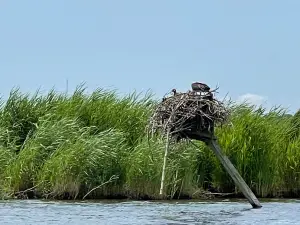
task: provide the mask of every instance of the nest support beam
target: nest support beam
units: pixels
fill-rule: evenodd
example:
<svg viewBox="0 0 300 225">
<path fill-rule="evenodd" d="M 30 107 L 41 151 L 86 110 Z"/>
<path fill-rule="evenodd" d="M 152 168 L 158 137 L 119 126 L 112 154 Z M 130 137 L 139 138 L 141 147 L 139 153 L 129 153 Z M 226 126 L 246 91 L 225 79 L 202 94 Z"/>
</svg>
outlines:
<svg viewBox="0 0 300 225">
<path fill-rule="evenodd" d="M 219 160 L 222 164 L 233 180 L 235 184 L 242 192 L 254 209 L 255 208 L 260 208 L 262 207 L 260 203 L 252 191 L 238 172 L 227 156 L 224 155 L 218 143 L 217 144 L 217 139 L 213 134 L 208 131 L 203 131 L 205 132 L 185 132 L 185 134 L 188 138 L 196 140 L 202 141 L 213 150 L 214 153 Z"/>
</svg>

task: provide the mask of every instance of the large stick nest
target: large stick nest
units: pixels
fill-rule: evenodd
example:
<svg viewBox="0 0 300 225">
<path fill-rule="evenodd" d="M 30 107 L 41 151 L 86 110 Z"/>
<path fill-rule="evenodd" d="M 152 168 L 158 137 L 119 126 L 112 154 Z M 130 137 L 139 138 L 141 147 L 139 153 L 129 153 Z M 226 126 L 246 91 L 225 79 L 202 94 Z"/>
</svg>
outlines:
<svg viewBox="0 0 300 225">
<path fill-rule="evenodd" d="M 165 133 L 169 132 L 172 134 L 181 134 L 187 131 L 198 132 L 209 132 L 213 133 L 214 126 L 221 125 L 227 122 L 229 115 L 229 110 L 225 106 L 224 102 L 218 100 L 213 96 L 217 89 L 209 91 L 189 91 L 185 93 L 176 93 L 175 88 L 172 95 L 170 94 L 161 101 L 156 107 L 153 114 L 150 119 L 149 128 L 151 133 L 157 132 L 159 130 Z"/>
</svg>

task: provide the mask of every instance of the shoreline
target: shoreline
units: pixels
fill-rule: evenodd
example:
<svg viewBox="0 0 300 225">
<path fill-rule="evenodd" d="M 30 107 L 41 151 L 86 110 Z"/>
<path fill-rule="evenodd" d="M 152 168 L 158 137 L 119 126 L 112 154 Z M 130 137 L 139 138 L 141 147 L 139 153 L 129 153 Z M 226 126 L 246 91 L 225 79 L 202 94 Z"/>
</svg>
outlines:
<svg viewBox="0 0 300 225">
<path fill-rule="evenodd" d="M 191 203 L 195 202 L 204 203 L 209 203 L 220 202 L 227 203 L 240 202 L 244 203 L 249 204 L 249 203 L 246 198 L 240 197 L 232 197 L 227 198 L 223 197 L 218 197 L 220 198 L 208 199 L 203 198 L 187 199 L 168 199 L 170 200 L 164 199 L 149 200 L 139 199 L 126 198 L 118 199 L 110 198 L 88 199 L 83 200 L 81 199 L 50 199 L 40 198 L 20 199 L 16 198 L 0 199 L 0 203 L 2 201 L 30 201 L 53 202 L 62 202 L 69 203 L 67 202 L 77 203 L 75 202 L 82 203 L 118 203 L 135 202 L 162 203 L 172 203 L 176 204 L 185 203 Z M 296 198 L 286 197 L 279 198 L 273 197 L 275 198 L 258 198 L 261 203 L 282 202 L 293 202 L 300 203 L 300 198 Z"/>
<path fill-rule="evenodd" d="M 48 198 L 42 197 L 42 195 L 36 195 L 34 191 L 29 191 L 25 193 L 17 193 L 12 196 L 6 195 L 6 197 L 2 197 L 2 199 L 9 200 L 39 200 L 62 201 L 100 201 L 104 200 L 119 201 L 166 201 L 198 201 L 196 200 L 203 201 L 207 201 L 224 200 L 229 199 L 234 200 L 243 199 L 247 200 L 242 193 L 217 193 L 205 191 L 195 197 L 185 196 L 181 196 L 178 198 L 171 198 L 167 196 L 163 197 L 152 197 L 146 196 L 138 197 L 122 195 L 117 194 L 112 196 L 99 196 L 95 197 L 79 198 L 82 194 L 75 198 L 67 197 L 68 195 L 66 193 L 65 197 L 55 198 L 56 197 Z M 257 199 L 283 199 L 281 200 L 290 199 L 300 199 L 297 194 L 292 195 L 284 194 L 286 195 L 263 197 L 258 196 Z"/>
</svg>

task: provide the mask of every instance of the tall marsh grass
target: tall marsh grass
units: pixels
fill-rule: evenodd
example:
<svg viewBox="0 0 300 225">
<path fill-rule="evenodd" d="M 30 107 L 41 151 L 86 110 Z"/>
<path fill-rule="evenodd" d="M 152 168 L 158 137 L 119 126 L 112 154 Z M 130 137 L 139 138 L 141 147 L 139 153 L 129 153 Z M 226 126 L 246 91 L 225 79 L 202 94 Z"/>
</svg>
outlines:
<svg viewBox="0 0 300 225">
<path fill-rule="evenodd" d="M 210 149 L 200 142 L 183 142 L 175 146 L 171 146 L 167 162 L 164 196 L 159 195 L 160 182 L 165 144 L 163 139 L 159 137 L 148 138 L 145 130 L 155 102 L 150 95 L 140 96 L 135 93 L 124 97 L 118 96 L 115 92 L 100 89 L 88 94 L 83 86 L 79 86 L 73 94 L 69 96 L 52 91 L 45 95 L 36 93 L 32 96 L 13 90 L 8 100 L 1 105 L 0 112 L 0 191 L 2 196 L 13 196 L 20 193 L 28 193 L 34 191 L 34 195 L 47 198 L 71 199 L 94 198 L 123 198 L 127 197 L 139 199 L 180 198 L 197 198 L 203 189 L 214 189 L 214 191 L 239 193 L 232 181 Z M 254 192 L 260 197 L 287 196 L 300 197 L 300 111 L 294 115 L 287 115 L 284 110 L 276 108 L 268 112 L 263 109 L 244 104 L 231 104 L 231 124 L 216 129 L 218 140 L 225 152 Z"/>
</svg>

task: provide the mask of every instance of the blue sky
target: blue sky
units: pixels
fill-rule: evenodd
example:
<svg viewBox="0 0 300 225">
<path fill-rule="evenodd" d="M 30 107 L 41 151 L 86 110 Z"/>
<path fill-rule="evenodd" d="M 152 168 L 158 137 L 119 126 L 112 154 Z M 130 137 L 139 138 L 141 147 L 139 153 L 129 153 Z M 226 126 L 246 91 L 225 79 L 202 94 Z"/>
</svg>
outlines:
<svg viewBox="0 0 300 225">
<path fill-rule="evenodd" d="M 162 0 L 143 1 L 139 0 L 112 0 L 108 1 L 92 0 L 83 1 L 71 0 L 34 0 L 20 1 L 0 0 L 0 93 L 5 98 L 13 87 L 19 86 L 24 92 L 33 92 L 40 88 L 45 91 L 55 86 L 58 91 L 65 91 L 67 79 L 70 92 L 83 81 L 91 91 L 97 87 L 117 89 L 121 93 L 129 93 L 135 90 L 139 92 L 150 89 L 159 97 L 175 87 L 180 91 L 187 91 L 193 81 L 203 81 L 214 88 L 217 84 L 220 88 L 219 98 L 227 94 L 234 100 L 248 100 L 257 103 L 266 102 L 266 106 L 281 105 L 289 108 L 292 113 L 300 107 L 300 75 L 300 31 L 299 27 L 300 15 L 300 1 L 294 0 L 285 1 L 267 0 L 238 1 Z"/>
</svg>

